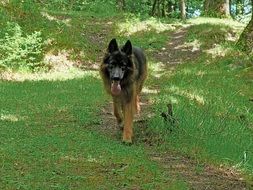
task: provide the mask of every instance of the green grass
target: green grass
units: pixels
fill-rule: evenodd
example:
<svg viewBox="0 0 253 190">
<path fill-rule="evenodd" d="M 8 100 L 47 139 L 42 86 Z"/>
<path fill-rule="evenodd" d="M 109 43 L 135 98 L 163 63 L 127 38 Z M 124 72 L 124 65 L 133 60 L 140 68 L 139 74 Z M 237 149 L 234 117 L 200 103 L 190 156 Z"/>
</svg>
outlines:
<svg viewBox="0 0 253 190">
<path fill-rule="evenodd" d="M 0 104 L 1 109 L 0 114 L 0 139 L 1 143 L 0 148 L 0 189 L 131 189 L 135 188 L 148 189 L 167 189 L 171 184 L 171 187 L 180 187 L 182 183 L 175 181 L 171 181 L 169 177 L 165 175 L 156 163 L 149 160 L 144 148 L 141 146 L 126 146 L 97 132 L 96 126 L 101 123 L 101 119 L 96 115 L 105 101 L 105 96 L 99 80 L 90 76 L 79 79 L 55 82 L 43 81 L 32 82 L 26 81 L 21 83 L 17 82 L 0 82 L 1 87 Z"/>
<path fill-rule="evenodd" d="M 100 81 L 95 77 L 82 75 L 82 78 L 63 81 L 34 81 L 14 82 L 0 81 L 0 189 L 7 189 L 183 189 L 187 189 L 187 182 L 171 179 L 157 163 L 149 160 L 147 150 L 140 141 L 130 147 L 120 143 L 99 132 L 96 127 L 102 123 L 99 113 L 103 104 L 108 102 L 107 97 L 104 93 Z M 155 113 L 154 117 L 148 120 L 148 130 L 151 140 L 158 132 L 161 145 L 153 144 L 155 151 L 172 149 L 204 162 L 242 169 L 252 175 L 253 169 L 253 126 L 252 103 L 249 99 L 253 97 L 252 68 L 252 57 L 244 55 L 234 49 L 231 53 L 222 58 L 213 59 L 206 55 L 184 65 L 178 66 L 176 71 L 171 72 L 160 69 L 161 63 L 149 61 L 150 72 L 146 87 L 159 87 L 160 93 L 150 97 L 155 101 L 152 108 Z M 79 60 L 84 64 L 89 63 L 100 62 L 101 56 L 110 39 L 117 36 L 121 45 L 129 38 L 136 45 L 145 49 L 151 57 L 153 51 L 159 50 L 166 45 L 171 31 L 175 29 L 169 22 L 161 22 L 155 18 L 143 19 L 126 14 L 116 13 L 114 8 L 110 8 L 111 12 L 101 11 L 101 7 L 91 7 L 90 11 L 56 10 L 52 7 L 47 9 L 26 4 L 24 8 L 13 5 L 6 9 L 0 8 L 0 25 L 3 29 L 8 21 L 18 23 L 26 33 L 41 31 L 45 45 L 44 53 L 49 53 L 55 54 L 63 49 L 69 51 L 69 59 Z M 202 44 L 200 48 L 205 50 L 211 47 L 214 42 L 231 47 L 233 42 L 227 43 L 228 32 L 234 37 L 238 37 L 239 26 L 216 19 L 206 23 L 207 19 L 198 19 L 190 22 L 194 25 L 189 29 L 188 41 L 198 40 Z M 173 103 L 176 126 L 165 123 L 159 115 L 166 110 L 166 105 L 169 101 Z M 0 37 L 4 37 L 4 30 L 0 30 Z M 196 172 L 201 173 L 202 167 L 196 168 Z M 47 16 L 40 16 L 42 10 Z"/>
<path fill-rule="evenodd" d="M 174 109 L 174 113 L 178 123 L 176 126 L 165 125 L 161 117 L 155 117 L 151 120 L 149 126 L 159 131 L 164 131 L 164 138 L 167 139 L 166 147 L 169 145 L 178 151 L 183 152 L 199 159 L 220 164 L 221 163 L 230 166 L 235 166 L 242 169 L 253 171 L 253 142 L 253 138 L 252 129 L 253 123 L 252 104 L 249 100 L 252 95 L 253 84 L 251 79 L 247 78 L 248 69 L 247 65 L 237 65 L 238 58 L 227 57 L 211 61 L 208 57 L 204 57 L 197 62 L 190 63 L 177 67 L 177 71 L 172 76 L 164 75 L 159 81 L 161 92 L 154 98 L 155 102 L 154 109 L 159 116 L 162 111 L 166 111 L 166 104 L 173 101 Z M 168 128 L 172 128 L 172 133 L 168 133 Z M 243 157 L 246 151 L 247 156 Z"/>
</svg>

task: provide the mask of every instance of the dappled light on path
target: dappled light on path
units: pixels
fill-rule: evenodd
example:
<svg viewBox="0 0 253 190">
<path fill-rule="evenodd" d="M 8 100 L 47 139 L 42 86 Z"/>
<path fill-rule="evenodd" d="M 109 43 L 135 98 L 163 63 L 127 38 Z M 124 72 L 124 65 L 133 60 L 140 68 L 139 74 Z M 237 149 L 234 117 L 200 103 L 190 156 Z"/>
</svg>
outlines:
<svg viewBox="0 0 253 190">
<path fill-rule="evenodd" d="M 131 35 L 135 33 L 143 31 L 143 32 L 153 30 L 157 32 L 158 33 L 166 31 L 171 31 L 175 29 L 175 24 L 169 24 L 163 23 L 157 19 L 152 17 L 146 20 L 141 20 L 138 18 L 134 18 L 128 19 L 124 22 L 122 23 L 118 23 L 118 30 L 120 34 L 129 35 Z"/>
</svg>

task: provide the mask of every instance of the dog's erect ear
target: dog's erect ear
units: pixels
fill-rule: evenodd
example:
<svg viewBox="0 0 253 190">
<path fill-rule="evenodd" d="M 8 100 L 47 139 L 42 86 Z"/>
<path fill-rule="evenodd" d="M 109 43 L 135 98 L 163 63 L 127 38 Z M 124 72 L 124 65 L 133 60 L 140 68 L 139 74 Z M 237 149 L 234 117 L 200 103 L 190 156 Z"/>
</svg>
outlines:
<svg viewBox="0 0 253 190">
<path fill-rule="evenodd" d="M 112 53 L 119 50 L 116 39 L 112 39 L 109 44 L 108 48 L 108 52 L 111 53 Z"/>
<path fill-rule="evenodd" d="M 127 55 L 131 55 L 132 53 L 132 45 L 129 39 L 123 47 L 122 46 L 122 51 L 126 53 Z"/>
</svg>

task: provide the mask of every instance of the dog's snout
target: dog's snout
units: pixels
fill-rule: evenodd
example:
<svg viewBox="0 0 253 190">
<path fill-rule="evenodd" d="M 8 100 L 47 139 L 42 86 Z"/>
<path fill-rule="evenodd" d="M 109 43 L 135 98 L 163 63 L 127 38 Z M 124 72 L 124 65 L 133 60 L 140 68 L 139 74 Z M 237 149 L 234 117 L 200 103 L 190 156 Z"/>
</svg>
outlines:
<svg viewBox="0 0 253 190">
<path fill-rule="evenodd" d="M 113 77 L 112 80 L 117 81 L 121 80 L 120 79 L 120 77 Z"/>
</svg>

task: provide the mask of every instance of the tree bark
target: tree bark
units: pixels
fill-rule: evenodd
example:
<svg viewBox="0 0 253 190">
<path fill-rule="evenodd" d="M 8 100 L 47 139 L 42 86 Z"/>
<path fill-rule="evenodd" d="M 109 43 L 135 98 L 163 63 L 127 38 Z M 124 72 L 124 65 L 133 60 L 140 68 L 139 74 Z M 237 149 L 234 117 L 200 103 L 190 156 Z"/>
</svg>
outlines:
<svg viewBox="0 0 253 190">
<path fill-rule="evenodd" d="M 167 13 L 170 17 L 171 16 L 174 10 L 173 9 L 173 3 L 170 1 L 168 1 L 167 6 Z"/>
<path fill-rule="evenodd" d="M 238 39 L 237 45 L 243 49 L 241 50 L 243 50 L 249 53 L 253 53 L 253 13 L 250 14 L 252 14 L 250 22 L 248 24 L 240 36 L 239 41 Z M 253 6 L 253 0 L 251 0 L 252 8 Z"/>
<path fill-rule="evenodd" d="M 164 15 L 165 17 L 165 7 L 164 9 L 165 4 L 165 0 L 154 0 L 152 8 L 151 15 L 153 16 L 157 15 L 156 16 L 160 17 Z"/>
<path fill-rule="evenodd" d="M 165 4 L 165 0 L 162 0 L 162 17 L 165 17 L 166 15 Z"/>
<path fill-rule="evenodd" d="M 157 1 L 158 0 L 154 0 L 152 8 L 151 15 L 154 16 L 155 14 L 155 12 Z"/>
<path fill-rule="evenodd" d="M 230 16 L 229 5 L 229 0 L 205 0 L 204 5 L 204 14 L 205 16 L 220 17 L 228 17 Z"/>
<path fill-rule="evenodd" d="M 180 7 L 181 19 L 184 20 L 186 19 L 186 7 L 185 0 L 180 0 Z"/>
</svg>

